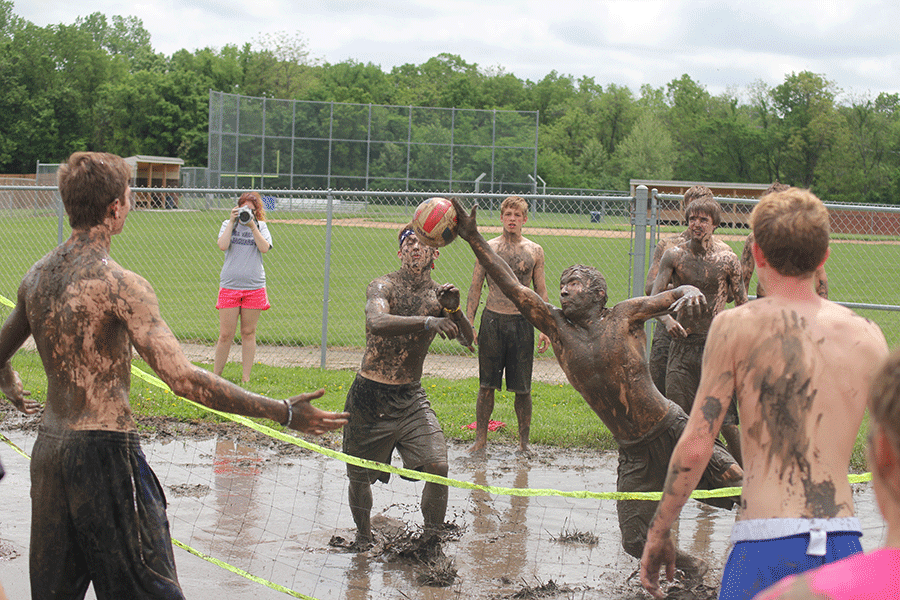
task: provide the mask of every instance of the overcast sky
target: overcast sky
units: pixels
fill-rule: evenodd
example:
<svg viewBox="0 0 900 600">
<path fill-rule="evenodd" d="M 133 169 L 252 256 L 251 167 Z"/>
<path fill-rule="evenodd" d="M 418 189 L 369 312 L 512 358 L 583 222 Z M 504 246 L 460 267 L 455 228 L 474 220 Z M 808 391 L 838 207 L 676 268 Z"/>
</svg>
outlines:
<svg viewBox="0 0 900 600">
<path fill-rule="evenodd" d="M 485 69 L 498 67 L 523 79 L 538 81 L 552 71 L 565 75 L 593 77 L 596 83 L 626 85 L 637 94 L 644 83 L 658 88 L 686 73 L 715 95 L 730 88 L 740 93 L 758 79 L 773 87 L 783 82 L 786 74 L 807 70 L 824 75 L 851 97 L 900 92 L 900 3 L 896 0 L 801 1 L 797 0 L 734 0 L 726 2 L 675 0 L 570 1 L 566 0 L 310 0 L 94 0 L 88 3 L 69 0 L 14 0 L 16 14 L 38 25 L 73 24 L 77 17 L 93 13 L 139 17 L 151 35 L 154 50 L 169 55 L 180 49 L 219 48 L 230 43 L 239 45 L 276 32 L 297 33 L 307 40 L 311 56 L 334 64 L 349 59 L 378 65 L 384 70 L 407 63 L 419 64 L 445 51 Z"/>
</svg>

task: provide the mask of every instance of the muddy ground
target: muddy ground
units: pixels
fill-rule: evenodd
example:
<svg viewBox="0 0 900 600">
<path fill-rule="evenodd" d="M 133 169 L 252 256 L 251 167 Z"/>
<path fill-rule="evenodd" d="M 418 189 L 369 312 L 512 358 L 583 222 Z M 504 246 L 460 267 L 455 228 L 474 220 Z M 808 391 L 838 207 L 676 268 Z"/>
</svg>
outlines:
<svg viewBox="0 0 900 600">
<path fill-rule="evenodd" d="M 516 496 L 451 487 L 446 528 L 439 540 L 423 539 L 417 501 L 423 485 L 393 477 L 390 483 L 373 485 L 376 546 L 362 551 L 353 547 L 354 528 L 346 503 L 346 478 L 343 464 L 235 424 L 182 423 L 159 418 L 141 420 L 143 450 L 166 491 L 173 538 L 234 568 L 318 600 L 399 598 L 495 600 L 517 598 L 615 599 L 636 600 L 645 598 L 635 574 L 639 562 L 621 551 L 614 502 L 544 495 Z M 518 458 L 512 445 L 490 444 L 486 459 L 471 459 L 462 443 L 450 445 L 450 478 L 503 488 L 578 491 L 614 491 L 616 454 L 535 446 L 533 458 Z M 9 474 L 0 484 L 4 503 L 0 513 L 0 578 L 10 598 L 28 598 L 27 563 L 29 508 L 28 461 L 0 442 L 0 454 Z M 669 599 L 715 599 L 733 513 L 692 502 L 685 509 L 678 533 L 680 547 L 708 561 L 712 568 L 701 582 L 677 581 L 668 588 Z M 175 548 L 179 578 L 188 598 L 252 600 L 285 598 L 286 594 L 205 561 L 180 548 Z M 0 432 L 28 454 L 36 434 L 37 418 L 22 416 L 0 408 Z M 868 487 L 859 485 L 857 508 L 865 527 L 864 547 L 871 548 L 882 543 L 884 531 Z M 339 449 L 339 433 L 317 440 L 325 448 Z"/>
</svg>

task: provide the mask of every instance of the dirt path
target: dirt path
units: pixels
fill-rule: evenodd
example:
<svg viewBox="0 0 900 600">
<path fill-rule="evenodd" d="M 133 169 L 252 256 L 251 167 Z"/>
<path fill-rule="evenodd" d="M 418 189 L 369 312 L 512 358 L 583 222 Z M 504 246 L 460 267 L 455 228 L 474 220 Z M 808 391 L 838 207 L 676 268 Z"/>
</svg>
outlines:
<svg viewBox="0 0 900 600">
<path fill-rule="evenodd" d="M 278 367 L 308 367 L 317 368 L 322 366 L 321 349 L 317 346 L 304 347 L 282 346 L 258 346 L 256 358 L 257 362 Z M 477 356 L 465 356 L 428 354 L 424 366 L 424 375 L 430 377 L 439 377 L 451 379 L 461 379 L 478 376 L 478 365 Z M 345 369 L 357 370 L 361 362 L 363 349 L 355 348 L 332 347 L 326 350 L 325 368 L 330 370 Z M 551 384 L 564 384 L 568 382 L 554 357 L 534 359 L 533 380 Z M 200 344 L 191 344 L 183 343 L 182 348 L 190 361 L 212 363 L 214 358 L 214 347 Z M 233 344 L 229 358 L 229 362 L 241 362 L 240 344 Z"/>
</svg>

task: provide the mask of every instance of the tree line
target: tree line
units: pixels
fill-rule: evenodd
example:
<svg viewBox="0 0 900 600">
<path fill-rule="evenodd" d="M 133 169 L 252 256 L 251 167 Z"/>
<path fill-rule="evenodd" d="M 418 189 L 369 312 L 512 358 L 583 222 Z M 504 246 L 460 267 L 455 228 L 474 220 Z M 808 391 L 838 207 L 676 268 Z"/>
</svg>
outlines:
<svg viewBox="0 0 900 600">
<path fill-rule="evenodd" d="M 181 157 L 187 166 L 207 166 L 209 90 L 272 98 L 403 106 L 539 111 L 538 173 L 550 188 L 626 189 L 630 178 L 768 183 L 775 180 L 812 189 L 826 201 L 896 204 L 900 187 L 900 95 L 883 93 L 849 97 L 825 75 L 805 71 L 786 75 L 783 82 L 773 87 L 759 81 L 715 96 L 686 74 L 661 87 L 643 86 L 637 92 L 615 83 L 602 85 L 591 78 L 551 72 L 538 81 L 523 80 L 499 67 L 483 68 L 452 54 L 441 53 L 419 65 L 405 64 L 384 72 L 379 65 L 354 60 L 332 63 L 316 60 L 301 34 L 281 33 L 238 45 L 179 51 L 169 56 L 153 51 L 150 36 L 139 18 L 93 14 L 71 23 L 40 27 L 15 15 L 12 0 L 0 0 L 0 173 L 33 173 L 37 162 L 60 162 L 76 150 L 102 150 L 126 156 L 138 154 Z"/>
</svg>

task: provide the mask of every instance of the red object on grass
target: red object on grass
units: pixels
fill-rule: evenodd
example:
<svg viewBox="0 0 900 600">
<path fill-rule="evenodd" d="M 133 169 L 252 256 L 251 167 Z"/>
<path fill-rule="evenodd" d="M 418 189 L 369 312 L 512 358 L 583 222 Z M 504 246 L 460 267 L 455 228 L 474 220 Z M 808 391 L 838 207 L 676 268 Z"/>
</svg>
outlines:
<svg viewBox="0 0 900 600">
<path fill-rule="evenodd" d="M 493 432 L 507 425 L 503 422 L 492 420 L 490 420 L 488 426 L 488 430 Z M 476 423 L 474 422 L 461 428 L 465 429 L 476 429 Z"/>
</svg>

